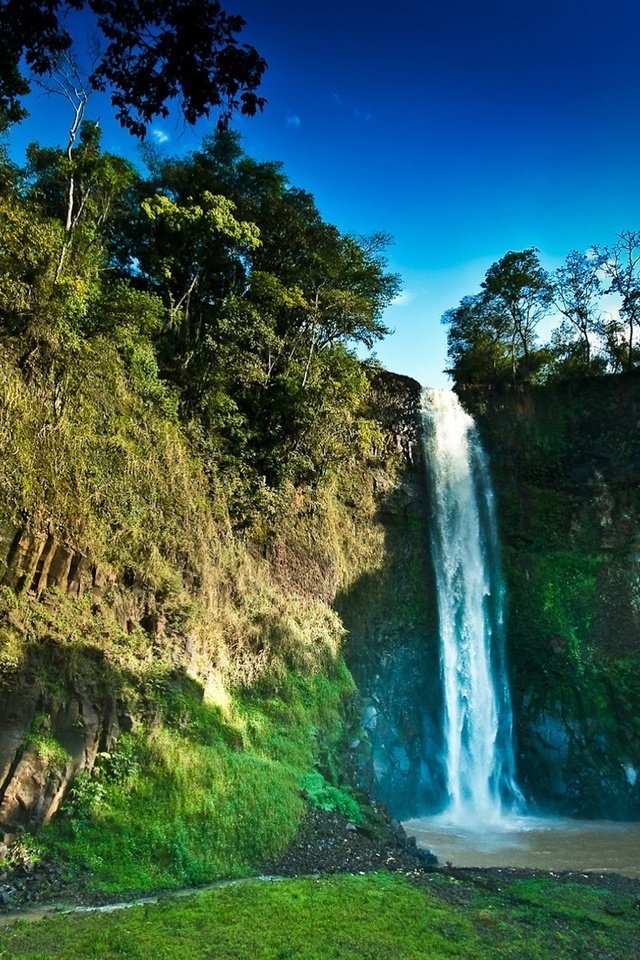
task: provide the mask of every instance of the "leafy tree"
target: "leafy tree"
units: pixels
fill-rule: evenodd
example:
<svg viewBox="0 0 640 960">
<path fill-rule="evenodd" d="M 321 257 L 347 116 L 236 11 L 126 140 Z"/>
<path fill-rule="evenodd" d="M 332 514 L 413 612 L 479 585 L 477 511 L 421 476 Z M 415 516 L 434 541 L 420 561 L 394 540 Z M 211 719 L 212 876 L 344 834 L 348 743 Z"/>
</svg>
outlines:
<svg viewBox="0 0 640 960">
<path fill-rule="evenodd" d="M 103 264 L 100 248 L 91 248 L 69 258 L 63 276 L 56 275 L 65 235 L 63 226 L 59 221 L 44 215 L 34 204 L 26 203 L 20 197 L 0 198 L 0 354 L 14 356 L 18 371 L 40 398 L 49 397 L 52 420 L 60 418 L 67 401 L 67 390 L 77 358 L 83 352 L 93 324 L 92 315 L 99 314 L 98 302 L 101 295 L 101 268 Z"/>
<path fill-rule="evenodd" d="M 484 294 L 464 297 L 458 306 L 445 312 L 441 322 L 449 327 L 447 337 L 448 355 L 451 365 L 448 371 L 457 383 L 493 383 L 508 379 L 510 368 L 507 341 L 507 327 L 504 314 L 493 309 L 492 299 Z"/>
<path fill-rule="evenodd" d="M 235 219 L 235 204 L 224 196 L 214 195 L 205 190 L 197 202 L 188 197 L 186 204 L 180 204 L 163 194 L 157 194 L 142 202 L 142 209 L 153 226 L 139 266 L 166 297 L 170 328 L 182 327 L 185 345 L 188 350 L 194 349 L 202 338 L 204 331 L 201 311 L 191 309 L 192 302 L 198 299 L 196 295 L 198 286 L 203 283 L 210 289 L 212 276 L 222 247 L 227 255 L 237 256 L 260 244 L 259 231 L 253 224 Z"/>
<path fill-rule="evenodd" d="M 53 220 L 41 216 L 35 207 L 22 202 L 20 197 L 0 198 L 0 328 L 4 334 L 22 336 L 34 324 L 46 326 L 51 323 L 52 295 L 56 261 L 62 236 L 62 227 Z"/>
<path fill-rule="evenodd" d="M 562 373 L 575 375 L 604 372 L 599 357 L 594 356 L 594 346 L 602 326 L 600 309 L 602 286 L 599 275 L 602 264 L 602 258 L 593 252 L 586 254 L 573 250 L 567 256 L 563 265 L 556 270 L 554 282 L 554 304 L 563 318 L 562 324 L 553 334 L 553 350 Z"/>
<path fill-rule="evenodd" d="M 165 160 L 150 156 L 150 178 L 141 195 L 140 215 L 133 219 L 129 236 L 123 235 L 118 261 L 123 274 L 161 294 L 167 306 L 169 322 L 159 344 L 164 374 L 180 386 L 184 410 L 200 419 L 207 438 L 217 438 L 209 449 L 216 462 L 239 460 L 273 484 L 308 474 L 309 463 L 320 464 L 313 450 L 319 422 L 329 414 L 318 396 L 319 384 L 328 384 L 336 368 L 347 372 L 347 364 L 335 366 L 338 347 L 370 346 L 387 331 L 381 315 L 398 290 L 398 278 L 386 270 L 384 235 L 361 239 L 345 235 L 322 219 L 310 194 L 290 186 L 278 163 L 259 163 L 244 155 L 236 135 L 224 131 L 206 139 L 202 148 L 186 158 Z"/>
<path fill-rule="evenodd" d="M 640 358 L 640 350 L 636 342 L 640 320 L 640 231 L 624 231 L 618 235 L 617 242 L 610 247 L 594 248 L 600 260 L 602 270 L 609 282 L 606 292 L 616 294 L 620 297 L 619 317 L 611 316 L 604 325 L 604 333 L 608 351 L 613 368 L 618 369 L 632 370 Z"/>
<path fill-rule="evenodd" d="M 523 359 L 522 368 L 530 375 L 532 362 L 535 367 L 535 358 L 529 358 L 536 341 L 535 329 L 542 318 L 548 314 L 553 298 L 553 289 L 548 275 L 540 265 L 538 252 L 534 247 L 518 252 L 510 251 L 490 267 L 481 286 L 493 302 L 493 308 L 503 315 L 508 329 L 509 352 L 513 379 L 516 380 L 519 357 Z"/>
<path fill-rule="evenodd" d="M 382 313 L 398 291 L 398 277 L 386 269 L 386 237 L 354 238 L 323 220 L 310 193 L 291 187 L 278 163 L 260 163 L 244 155 L 236 136 L 225 132 L 209 138 L 192 156 L 167 160 L 149 154 L 149 176 L 145 179 L 123 160 L 101 150 L 99 127 L 85 120 L 73 131 L 65 150 L 30 145 L 26 175 L 0 201 L 0 335 L 18 357 L 21 370 L 55 397 L 54 421 L 66 405 L 74 360 L 106 349 L 138 399 L 174 419 L 180 417 L 211 478 L 212 488 L 232 500 L 234 521 L 240 526 L 284 502 L 289 485 L 316 485 L 326 482 L 372 432 L 364 428 L 368 381 L 353 348 L 375 343 L 386 331 Z"/>
<path fill-rule="evenodd" d="M 92 121 L 84 121 L 80 127 L 77 142 L 73 150 L 71 140 L 65 150 L 30 144 L 27 150 L 27 167 L 28 197 L 35 202 L 44 213 L 57 219 L 63 224 L 64 234 L 56 271 L 56 280 L 62 277 L 66 258 L 71 248 L 79 249 L 111 242 L 113 232 L 122 216 L 129 216 L 131 199 L 129 192 L 137 177 L 133 166 L 121 157 L 101 151 L 101 129 Z"/>
<path fill-rule="evenodd" d="M 481 292 L 477 295 L 463 298 L 459 306 L 445 313 L 441 321 L 449 326 L 448 341 L 448 355 L 452 364 L 450 371 L 457 382 L 498 382 L 509 378 L 513 381 L 534 379 L 548 362 L 549 356 L 545 349 L 536 349 L 536 328 L 539 322 L 549 311 L 553 295 L 550 279 L 539 263 L 538 252 L 533 248 L 518 252 L 509 252 L 489 268 L 481 285 Z"/>
<path fill-rule="evenodd" d="M 2 141 L 0 131 L 0 196 L 8 196 L 16 193 L 18 186 L 20 172 L 16 164 L 10 159 L 6 145 Z"/>
<path fill-rule="evenodd" d="M 267 65 L 252 45 L 239 44 L 237 36 L 246 22 L 240 16 L 227 14 L 216 0 L 0 0 L 0 115 L 6 125 L 25 116 L 20 100 L 29 90 L 29 81 L 21 71 L 22 57 L 33 76 L 41 77 L 50 73 L 73 45 L 63 17 L 67 8 L 90 11 L 106 44 L 88 80 L 92 90 L 109 90 L 118 121 L 135 135 L 144 138 L 149 123 L 157 116 L 167 116 L 170 101 L 177 100 L 187 122 L 191 125 L 214 110 L 220 111 L 219 124 L 226 125 L 235 109 L 251 116 L 263 108 L 265 100 L 256 93 Z"/>
</svg>

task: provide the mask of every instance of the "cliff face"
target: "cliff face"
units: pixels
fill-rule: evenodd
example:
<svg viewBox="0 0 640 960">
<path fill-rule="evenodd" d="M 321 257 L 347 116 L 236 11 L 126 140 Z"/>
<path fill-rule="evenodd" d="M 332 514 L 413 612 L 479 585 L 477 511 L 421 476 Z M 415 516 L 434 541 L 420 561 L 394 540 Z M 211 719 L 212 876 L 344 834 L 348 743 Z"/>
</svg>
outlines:
<svg viewBox="0 0 640 960">
<path fill-rule="evenodd" d="M 92 771 L 98 755 L 110 751 L 122 730 L 129 732 L 134 722 L 122 698 L 123 679 L 94 633 L 118 631 L 122 636 L 143 635 L 153 644 L 167 643 L 162 599 L 132 575 L 126 583 L 117 584 L 112 573 L 96 564 L 92 558 L 50 533 L 37 532 L 6 522 L 0 531 L 0 674 L 2 697 L 0 712 L 0 849 L 10 844 L 23 829 L 33 830 L 49 822 L 57 812 L 77 774 Z M 188 656 L 183 658 L 183 668 L 191 667 Z M 75 643 L 74 633 L 81 634 L 81 643 Z M 149 652 L 142 649 L 141 660 Z"/>
<path fill-rule="evenodd" d="M 525 792 L 542 807 L 581 816 L 636 817 L 640 814 L 640 486 L 640 378 L 623 376 L 570 382 L 556 385 L 490 391 L 469 388 L 460 395 L 476 418 L 489 454 L 496 490 L 508 595 L 508 650 L 512 681 L 520 780 Z"/>
<path fill-rule="evenodd" d="M 37 657 L 27 656 L 11 682 L 4 687 L 0 727 L 0 843 L 10 843 L 22 827 L 35 828 L 46 822 L 55 814 L 74 776 L 82 769 L 91 769 L 99 750 L 108 750 L 118 732 L 114 699 L 89 678 L 70 680 L 65 697 L 59 699 L 38 674 Z M 6 633 L 22 633 L 23 625 L 12 614 L 10 597 L 26 590 L 39 599 L 49 590 L 77 598 L 88 591 L 97 599 L 103 595 L 106 584 L 95 566 L 84 556 L 51 536 L 38 536 L 8 523 L 0 531 L 0 587 L 4 588 L 5 609 L 1 611 Z M 51 665 L 61 681 L 66 674 L 64 659 L 52 648 Z M 53 751 L 42 748 L 46 739 L 57 747 Z"/>
<path fill-rule="evenodd" d="M 387 375 L 378 385 L 379 415 L 395 448 L 402 453 L 402 467 L 393 484 L 382 473 L 374 474 L 377 507 L 376 516 L 384 537 L 378 564 L 338 595 L 336 605 L 347 631 L 346 657 L 362 698 L 367 749 L 361 753 L 361 775 L 369 790 L 398 817 L 416 816 L 440 803 L 444 784 L 441 754 L 441 701 L 437 623 L 429 547 L 426 479 L 420 435 L 420 385 L 409 378 Z"/>
<path fill-rule="evenodd" d="M 126 854 L 98 850 L 95 857 L 133 863 L 148 839 L 137 814 L 155 796 L 158 831 L 175 812 L 163 806 L 172 792 L 183 804 L 184 782 L 208 807 L 181 813 L 167 829 L 167 852 L 184 836 L 186 863 L 201 853 L 204 821 L 214 844 L 224 822 L 235 838 L 236 816 L 224 812 L 244 789 L 255 819 L 242 835 L 252 849 L 259 823 L 269 826 L 275 793 L 287 819 L 260 841 L 268 852 L 288 838 L 300 814 L 299 788 L 291 771 L 314 769 L 336 785 L 355 758 L 361 781 L 399 817 L 436 810 L 443 796 L 439 655 L 419 417 L 420 386 L 408 378 L 379 374 L 371 400 L 381 429 L 378 454 L 343 478 L 339 498 L 311 499 L 296 491 L 278 533 L 263 545 L 208 538 L 199 569 L 182 569 L 179 582 L 158 583 L 128 569 L 120 574 L 55 533 L 6 521 L 0 532 L 0 843 L 51 820 L 79 774 L 89 778 L 64 820 L 87 861 L 109 833 L 102 820 L 113 816 L 128 844 Z M 636 817 L 640 806 L 640 379 L 623 377 L 504 392 L 468 391 L 462 399 L 476 416 L 490 459 L 496 489 L 508 594 L 508 654 L 514 703 L 519 779 L 524 792 L 542 808 L 585 816 Z M 360 709 L 338 655 L 343 626 L 346 630 L 345 655 L 360 695 Z M 218 866 L 198 862 L 199 877 L 215 875 Z M 226 864 L 236 840 L 215 855 Z M 211 807 L 211 777 L 216 777 L 216 805 Z M 202 783 L 194 785 L 192 770 L 202 773 Z M 365 731 L 357 733 L 359 708 Z"/>
</svg>

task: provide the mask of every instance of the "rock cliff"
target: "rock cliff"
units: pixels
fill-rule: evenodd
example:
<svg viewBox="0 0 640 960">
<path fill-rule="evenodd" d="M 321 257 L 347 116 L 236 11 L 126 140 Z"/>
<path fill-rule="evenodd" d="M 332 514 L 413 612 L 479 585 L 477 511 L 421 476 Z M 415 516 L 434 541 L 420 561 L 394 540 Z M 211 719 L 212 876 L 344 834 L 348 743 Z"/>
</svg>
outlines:
<svg viewBox="0 0 640 960">
<path fill-rule="evenodd" d="M 496 488 L 508 597 L 508 647 L 512 679 L 521 784 L 529 796 L 543 808 L 581 816 L 640 817 L 640 443 L 640 379 L 635 376 L 611 376 L 537 387 L 529 386 L 491 391 L 479 388 L 460 391 L 464 403 L 476 417 L 488 451 Z"/>
</svg>

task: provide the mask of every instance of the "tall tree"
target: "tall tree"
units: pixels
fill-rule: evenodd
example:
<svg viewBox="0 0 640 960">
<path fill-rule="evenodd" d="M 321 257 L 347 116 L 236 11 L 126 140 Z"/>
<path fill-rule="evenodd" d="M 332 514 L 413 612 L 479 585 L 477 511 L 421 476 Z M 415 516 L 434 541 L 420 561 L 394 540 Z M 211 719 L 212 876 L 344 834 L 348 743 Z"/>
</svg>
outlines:
<svg viewBox="0 0 640 960">
<path fill-rule="evenodd" d="M 616 294 L 620 297 L 619 317 L 611 316 L 604 326 L 605 338 L 614 368 L 619 365 L 628 371 L 634 368 L 640 354 L 636 341 L 640 322 L 640 231 L 624 231 L 617 235 L 617 242 L 610 247 L 595 248 L 601 260 L 602 271 L 610 282 L 606 292 Z"/>
<path fill-rule="evenodd" d="M 243 154 L 237 135 L 224 130 L 208 138 L 194 155 L 166 160 L 150 155 L 150 179 L 139 185 L 139 204 L 118 238 L 116 263 L 120 274 L 133 284 L 163 297 L 167 322 L 157 344 L 163 375 L 179 388 L 182 410 L 198 427 L 212 464 L 233 463 L 271 488 L 286 479 L 296 482 L 326 474 L 339 450 L 345 430 L 366 387 L 353 348 L 359 345 L 370 347 L 387 332 L 382 313 L 398 291 L 399 278 L 387 269 L 384 234 L 361 239 L 343 233 L 322 218 L 310 193 L 290 186 L 278 163 L 258 162 Z M 327 389 L 343 400 L 328 403 Z"/>
<path fill-rule="evenodd" d="M 553 288 L 548 274 L 541 266 L 536 248 L 529 248 L 522 251 L 510 251 L 490 267 L 481 286 L 484 291 L 495 303 L 495 308 L 504 315 L 509 327 L 509 346 L 513 379 L 516 379 L 519 356 L 526 371 L 529 365 L 529 359 L 536 340 L 536 328 L 541 319 L 548 314 L 553 300 Z"/>
<path fill-rule="evenodd" d="M 73 44 L 63 16 L 67 8 L 90 11 L 106 44 L 88 80 L 91 89 L 110 92 L 117 119 L 136 136 L 144 137 L 149 123 L 156 117 L 168 115 L 170 101 L 176 100 L 189 125 L 217 110 L 220 124 L 225 126 L 236 109 L 249 116 L 262 109 L 266 101 L 256 93 L 267 65 L 252 45 L 240 44 L 237 36 L 246 23 L 241 16 L 227 14 L 217 0 L 0 0 L 0 115 L 5 125 L 24 115 L 21 99 L 31 87 L 21 68 L 22 60 L 35 77 L 48 75 Z"/>
<path fill-rule="evenodd" d="M 599 275 L 603 259 L 593 251 L 587 254 L 572 250 L 567 256 L 563 265 L 556 270 L 553 288 L 554 292 L 554 304 L 563 318 L 563 322 L 557 332 L 556 341 L 570 358 L 572 371 L 588 373 L 593 371 L 594 358 L 593 354 L 594 344 L 601 326 L 601 315 L 600 306 L 602 294 L 602 286 Z M 578 350 L 574 347 L 576 333 L 578 337 Z"/>
<path fill-rule="evenodd" d="M 488 269 L 479 294 L 463 298 L 458 307 L 445 312 L 441 321 L 448 326 L 448 355 L 452 364 L 450 371 L 458 382 L 497 382 L 505 379 L 526 380 L 538 375 L 539 369 L 547 360 L 547 351 L 536 349 L 536 328 L 541 319 L 549 312 L 553 297 L 553 289 L 549 276 L 540 265 L 537 249 L 531 248 L 518 252 L 510 251 Z"/>
<path fill-rule="evenodd" d="M 458 306 L 445 312 L 440 321 L 449 328 L 447 335 L 449 367 L 448 371 L 456 383 L 495 383 L 509 378 L 510 365 L 508 327 L 504 314 L 495 308 L 492 298 L 483 293 L 464 297 Z"/>
</svg>

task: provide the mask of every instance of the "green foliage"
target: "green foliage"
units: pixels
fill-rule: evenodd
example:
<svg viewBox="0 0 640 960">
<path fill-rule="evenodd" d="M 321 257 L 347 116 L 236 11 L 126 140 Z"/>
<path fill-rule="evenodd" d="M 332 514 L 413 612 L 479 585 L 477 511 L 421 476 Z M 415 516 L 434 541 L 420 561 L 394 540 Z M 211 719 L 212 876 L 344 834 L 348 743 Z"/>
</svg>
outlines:
<svg viewBox="0 0 640 960">
<path fill-rule="evenodd" d="M 354 687 L 344 667 L 338 664 L 331 674 L 312 677 L 292 673 L 263 682 L 251 692 L 226 696 L 224 708 L 208 700 L 199 684 L 184 678 L 170 679 L 147 692 L 150 708 L 161 711 L 165 722 L 120 739 L 112 753 L 100 755 L 94 772 L 77 777 L 60 819 L 42 835 L 49 851 L 63 853 L 71 865 L 91 868 L 92 883 L 101 889 L 119 890 L 195 883 L 244 872 L 264 858 L 278 853 L 294 835 L 303 810 L 300 789 L 314 764 L 327 754 L 334 755 L 345 735 L 342 700 Z M 346 791 L 332 786 L 318 774 L 307 782 L 323 781 L 325 800 L 359 821 L 359 806 Z"/>
<path fill-rule="evenodd" d="M 398 277 L 387 272 L 384 250 L 388 237 L 352 238 L 322 220 L 309 193 L 292 188 L 275 163 L 257 163 L 244 155 L 233 135 L 219 135 L 190 157 L 154 163 L 147 182 L 124 160 L 102 150 L 98 126 L 86 121 L 66 151 L 31 145 L 23 188 L 14 183 L 0 201 L 0 339 L 5 346 L 0 379 L 5 409 L 0 427 L 0 452 L 8 458 L 9 438 L 18 435 L 17 462 L 4 468 L 9 502 L 30 515 L 50 515 L 80 543 L 108 543 L 114 560 L 123 546 L 122 566 L 140 567 L 141 533 L 165 556 L 163 537 L 152 536 L 161 516 L 167 517 L 164 454 L 173 446 L 182 460 L 200 459 L 208 480 L 195 497 L 210 496 L 222 516 L 241 528 L 276 519 L 285 484 L 320 486 L 362 451 L 363 439 L 375 435 L 366 407 L 368 383 L 352 348 L 360 343 L 369 347 L 386 332 L 381 313 L 398 291 Z M 26 478 L 43 473 L 42 491 L 28 491 Z M 78 516 L 88 499 L 95 500 L 85 517 Z M 186 484 L 199 485 L 197 466 Z"/>
<path fill-rule="evenodd" d="M 15 515 L 24 510 L 36 523 L 45 517 L 64 535 L 83 545 L 90 545 L 93 551 L 119 568 L 146 569 L 157 578 L 168 560 L 185 552 L 185 538 L 190 537 L 195 551 L 202 538 L 202 521 L 196 518 L 205 497 L 205 485 L 176 423 L 166 416 L 174 404 L 154 372 L 153 363 L 144 370 L 128 356 L 129 369 L 112 340 L 100 335 L 67 357 L 53 373 L 54 383 L 27 384 L 9 354 L 0 359 L 0 384 L 3 402 L 0 411 L 0 479 L 7 504 Z M 135 390 L 142 378 L 144 390 Z"/>
<path fill-rule="evenodd" d="M 638 395 L 635 379 L 624 376 L 588 379 L 500 393 L 479 417 L 497 488 L 508 602 L 507 640 L 516 718 L 516 739 L 523 762 L 520 775 L 538 801 L 581 816 L 636 816 L 638 795 L 623 775 L 625 764 L 637 765 L 640 758 L 640 729 L 635 721 L 637 691 L 639 614 L 636 533 L 640 508 L 637 492 L 637 469 L 640 462 L 637 432 L 631 429 Z"/>
<path fill-rule="evenodd" d="M 621 370 L 631 371 L 636 367 L 640 359 L 640 351 L 638 344 L 640 321 L 640 231 L 625 230 L 618 234 L 615 244 L 595 251 L 609 285 L 606 292 L 615 294 L 619 299 L 619 309 L 617 315 L 612 313 L 603 324 L 603 330 L 608 358 L 615 373 Z"/>
<path fill-rule="evenodd" d="M 152 159 L 146 180 L 125 161 L 102 150 L 96 124 L 84 124 L 65 150 L 31 146 L 24 178 L 8 178 L 0 196 L 0 520 L 13 541 L 15 530 L 39 543 L 43 533 L 70 562 L 82 564 L 84 596 L 51 595 L 31 595 L 28 568 L 15 596 L 0 596 L 0 680 L 7 685 L 28 672 L 49 712 L 89 689 L 125 705 L 135 717 L 134 730 L 74 781 L 61 818 L 44 832 L 49 849 L 65 855 L 72 867 L 89 866 L 96 885 L 118 889 L 190 883 L 246 871 L 291 840 L 304 809 L 302 789 L 358 820 L 358 806 L 343 784 L 346 743 L 354 721 L 353 682 L 338 654 L 345 630 L 326 600 L 372 558 L 372 494 L 367 476 L 354 477 L 354 466 L 381 445 L 381 431 L 370 406 L 368 376 L 354 350 L 385 335 L 382 313 L 399 288 L 384 259 L 387 237 L 353 238 L 323 221 L 310 194 L 291 187 L 277 164 L 252 161 L 231 135 L 214 137 L 192 156 L 160 162 Z M 68 766 L 68 758 L 43 720 L 30 739 L 52 771 Z M 360 542 L 350 543 L 348 496 L 358 501 Z M 277 543 L 282 561 L 269 564 Z"/>
<path fill-rule="evenodd" d="M 579 675 L 592 660 L 591 628 L 597 611 L 597 575 L 602 560 L 598 557 L 582 557 L 573 553 L 557 551 L 552 553 L 538 555 L 526 585 L 526 592 L 534 599 L 537 614 L 535 628 L 539 636 L 549 638 L 558 652 L 564 653 L 572 662 L 573 668 Z M 525 592 L 520 590 L 518 596 Z"/>
<path fill-rule="evenodd" d="M 86 8 L 95 16 L 94 27 L 105 43 L 98 42 L 91 54 L 92 70 L 86 85 L 91 89 L 110 93 L 117 120 L 134 135 L 144 139 L 148 125 L 155 117 L 168 115 L 168 103 L 177 99 L 187 123 L 192 124 L 220 109 L 219 126 L 226 126 L 235 110 L 250 116 L 263 108 L 265 100 L 256 93 L 267 65 L 252 45 L 238 43 L 237 35 L 245 24 L 240 16 L 227 14 L 214 0 L 188 0 L 177 9 L 172 0 L 159 0 L 152 9 L 120 2 L 105 4 L 95 0 L 71 0 L 67 5 L 58 0 L 26 0 L 18 3 L 6 0 L 0 4 L 0 34 L 4 37 L 2 50 L 3 68 L 0 80 L 0 129 L 26 115 L 20 99 L 30 91 L 30 78 L 54 74 L 73 46 L 66 15 L 69 8 L 80 10 Z"/>
<path fill-rule="evenodd" d="M 363 817 L 359 804 L 348 789 L 332 786 L 317 770 L 303 776 L 299 782 L 305 796 L 312 806 L 326 811 L 337 812 L 352 822 L 357 824 L 363 822 Z"/>
<path fill-rule="evenodd" d="M 451 371 L 456 383 L 493 383 L 536 380 L 547 359 L 544 353 L 536 350 L 536 328 L 542 318 L 549 313 L 553 296 L 551 280 L 539 263 L 538 252 L 534 247 L 520 252 L 510 251 L 489 268 L 481 285 L 482 293 L 472 297 L 465 297 L 457 308 L 447 311 L 441 321 L 448 325 L 448 354 L 452 364 Z"/>
<path fill-rule="evenodd" d="M 34 325 L 47 326 L 53 321 L 62 319 L 56 303 L 52 303 L 55 269 L 63 237 L 62 227 L 58 222 L 43 216 L 32 206 L 17 198 L 11 197 L 0 197 L 0 319 L 4 331 L 22 334 Z"/>
<path fill-rule="evenodd" d="M 9 869 L 19 867 L 24 867 L 28 870 L 42 861 L 45 852 L 43 847 L 36 837 L 29 833 L 24 832 L 11 845 L 10 850 L 6 857 L 0 859 L 0 869 Z"/>
<path fill-rule="evenodd" d="M 52 771 L 65 768 L 71 759 L 70 755 L 50 731 L 50 718 L 42 713 L 37 713 L 33 719 L 27 740 L 27 744 L 34 746 L 40 759 L 47 770 Z"/>
<path fill-rule="evenodd" d="M 554 289 L 555 303 L 564 320 L 552 336 L 552 347 L 557 364 L 556 375 L 567 377 L 603 373 L 606 366 L 602 358 L 596 355 L 597 337 L 602 327 L 599 307 L 602 289 L 599 273 L 603 265 L 603 258 L 592 251 L 589 256 L 574 250 L 567 255 L 564 265 L 556 270 Z"/>
<path fill-rule="evenodd" d="M 218 960 L 250 956 L 260 960 L 382 960 L 388 956 L 411 960 L 447 960 L 454 957 L 464 960 L 553 960 L 560 955 L 567 960 L 627 960 L 639 947 L 634 897 L 541 878 L 513 882 L 505 875 L 497 893 L 470 881 L 435 874 L 421 887 L 398 875 L 376 874 L 237 885 L 108 914 L 53 917 L 37 924 L 16 923 L 3 930 L 3 944 L 9 956 L 21 960 L 72 957 L 83 960 L 99 955 L 104 960 L 126 956 L 136 960 L 155 955 L 171 960 L 206 960 L 214 943 Z"/>
<path fill-rule="evenodd" d="M 447 340 L 448 346 L 448 356 L 451 366 L 450 370 L 457 384 L 506 382 L 510 374 L 508 347 L 504 341 L 505 325 L 502 315 L 492 309 L 486 297 L 480 296 L 464 297 L 458 307 L 446 311 L 441 321 L 448 326 Z"/>
<path fill-rule="evenodd" d="M 458 385 L 515 383 L 520 382 L 543 383 L 633 370 L 639 360 L 638 333 L 640 322 L 640 232 L 623 231 L 612 246 L 591 248 L 586 254 L 573 249 L 552 277 L 542 269 L 535 249 L 507 253 L 488 269 L 479 294 L 464 297 L 458 307 L 445 311 L 441 321 L 448 326 L 448 345 L 449 371 Z M 541 347 L 536 346 L 536 328 L 542 318 L 554 313 L 559 317 L 549 342 Z M 615 295 L 615 309 L 604 312 L 603 294 Z"/>
</svg>

